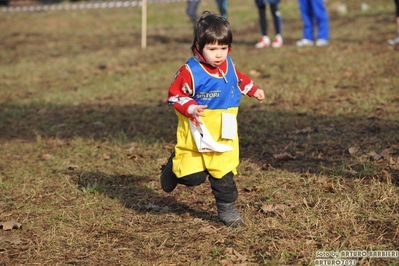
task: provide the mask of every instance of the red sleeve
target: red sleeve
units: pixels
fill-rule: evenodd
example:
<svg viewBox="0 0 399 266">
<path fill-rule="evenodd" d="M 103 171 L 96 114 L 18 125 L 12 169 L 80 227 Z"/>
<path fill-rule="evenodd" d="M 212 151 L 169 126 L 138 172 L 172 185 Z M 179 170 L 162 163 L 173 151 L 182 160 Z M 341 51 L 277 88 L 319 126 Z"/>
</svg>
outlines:
<svg viewBox="0 0 399 266">
<path fill-rule="evenodd" d="M 177 72 L 174 80 L 169 89 L 167 102 L 171 105 L 178 111 L 182 114 L 192 119 L 192 115 L 188 113 L 189 106 L 199 104 L 192 98 L 193 94 L 192 85 L 192 80 L 190 72 L 187 70 L 186 65 L 183 65 Z"/>
<path fill-rule="evenodd" d="M 240 89 L 242 94 L 247 95 L 251 98 L 258 89 L 258 87 L 254 85 L 254 83 L 250 77 L 238 71 L 238 70 L 235 66 L 235 68 L 239 82 L 238 83 Z"/>
</svg>

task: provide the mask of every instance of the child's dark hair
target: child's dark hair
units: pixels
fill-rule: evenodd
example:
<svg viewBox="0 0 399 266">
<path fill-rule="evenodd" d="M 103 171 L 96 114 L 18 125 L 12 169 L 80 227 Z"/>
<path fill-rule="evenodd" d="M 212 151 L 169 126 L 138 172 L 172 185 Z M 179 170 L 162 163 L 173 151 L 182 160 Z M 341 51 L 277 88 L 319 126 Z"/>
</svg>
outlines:
<svg viewBox="0 0 399 266">
<path fill-rule="evenodd" d="M 231 46 L 233 39 L 232 33 L 229 22 L 222 15 L 214 14 L 208 11 L 204 11 L 197 21 L 194 28 L 194 38 L 193 43 L 191 49 L 194 54 L 195 48 L 199 48 L 198 49 L 201 53 L 206 44 L 211 44 L 216 43 L 222 45 L 226 45 Z"/>
</svg>

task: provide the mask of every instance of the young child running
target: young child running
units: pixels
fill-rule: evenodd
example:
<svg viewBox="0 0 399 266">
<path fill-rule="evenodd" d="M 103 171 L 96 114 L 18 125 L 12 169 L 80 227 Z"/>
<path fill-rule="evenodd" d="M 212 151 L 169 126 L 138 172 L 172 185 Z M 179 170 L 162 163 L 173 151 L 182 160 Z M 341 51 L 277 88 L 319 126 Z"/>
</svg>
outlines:
<svg viewBox="0 0 399 266">
<path fill-rule="evenodd" d="M 280 48 L 283 44 L 283 39 L 281 34 L 282 32 L 282 21 L 281 16 L 279 10 L 279 6 L 280 0 L 255 0 L 256 5 L 258 9 L 259 18 L 259 22 L 261 37 L 259 42 L 254 47 L 259 48 L 269 47 L 271 44 L 273 48 Z M 268 3 L 270 6 L 270 10 L 273 20 L 275 32 L 275 36 L 272 43 L 268 33 L 268 26 L 266 13 L 267 5 Z"/>
<path fill-rule="evenodd" d="M 174 107 L 178 120 L 176 136 L 177 142 L 173 152 L 163 169 L 160 179 L 162 189 L 168 193 L 172 192 L 179 183 L 188 186 L 196 186 L 205 182 L 209 176 L 210 186 L 215 199 L 219 219 L 228 226 L 237 226 L 243 223 L 242 219 L 236 209 L 235 204 L 238 197 L 238 192 L 234 178 L 239 161 L 239 144 L 236 118 L 242 94 L 255 98 L 262 102 L 265 98 L 263 90 L 257 88 L 249 77 L 238 71 L 229 55 L 232 48 L 233 37 L 229 22 L 223 16 L 204 11 L 197 21 L 194 30 L 194 38 L 191 48 L 193 55 L 178 71 L 168 93 L 168 103 Z"/>
</svg>

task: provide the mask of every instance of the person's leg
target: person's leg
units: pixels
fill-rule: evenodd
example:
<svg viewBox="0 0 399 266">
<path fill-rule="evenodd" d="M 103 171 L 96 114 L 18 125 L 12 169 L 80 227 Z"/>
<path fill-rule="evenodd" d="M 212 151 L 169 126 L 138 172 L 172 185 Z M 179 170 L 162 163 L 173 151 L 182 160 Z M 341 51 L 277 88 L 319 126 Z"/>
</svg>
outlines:
<svg viewBox="0 0 399 266">
<path fill-rule="evenodd" d="M 228 0 L 215 0 L 219 11 L 222 16 L 226 18 L 227 18 L 227 10 Z"/>
<path fill-rule="evenodd" d="M 198 0 L 188 0 L 187 5 L 186 13 L 189 17 L 193 23 L 195 23 L 197 19 L 197 9 L 200 1 Z"/>
<path fill-rule="evenodd" d="M 399 14 L 396 19 L 396 21 L 398 32 L 398 37 L 399 35 Z"/>
<path fill-rule="evenodd" d="M 169 193 L 173 191 L 177 185 L 177 178 L 172 169 L 173 169 L 173 159 L 175 156 L 175 152 L 173 151 L 168 160 L 166 164 L 161 166 L 161 174 L 160 179 L 161 187 L 165 192 Z"/>
<path fill-rule="evenodd" d="M 223 0 L 222 7 L 223 7 L 221 15 L 227 19 L 228 17 L 228 11 L 227 13 L 228 7 L 228 0 Z"/>
<path fill-rule="evenodd" d="M 258 43 L 256 43 L 255 47 L 258 48 L 262 48 L 270 46 L 270 38 L 268 37 L 267 26 L 266 10 L 266 6 L 263 2 L 263 0 L 255 0 L 258 11 L 259 23 L 261 38 Z"/>
<path fill-rule="evenodd" d="M 281 35 L 282 33 L 282 20 L 281 15 L 279 11 L 279 7 L 278 4 L 270 4 L 270 8 L 274 24 L 275 30 L 275 34 L 277 35 Z"/>
<path fill-rule="evenodd" d="M 395 45 L 399 44 L 399 0 L 394 0 L 396 7 L 396 21 L 398 33 L 397 32 L 397 37 L 393 39 L 389 39 L 388 42 L 391 45 Z"/>
<path fill-rule="evenodd" d="M 303 39 L 306 39 L 312 41 L 314 40 L 314 34 L 313 13 L 312 9 L 311 2 L 316 0 L 298 0 L 299 2 L 299 6 L 302 19 L 303 23 L 304 23 L 303 28 Z"/>
<path fill-rule="evenodd" d="M 218 216 L 220 220 L 228 226 L 237 226 L 243 223 L 242 219 L 237 211 L 235 207 L 235 203 L 238 197 L 238 192 L 236 184 L 234 180 L 234 173 L 230 172 L 220 179 L 209 176 L 209 179 L 211 184 L 212 192 L 215 198 L 218 212 Z"/>
<path fill-rule="evenodd" d="M 233 203 L 237 200 L 238 196 L 238 192 L 236 184 L 234 180 L 234 173 L 230 172 L 221 178 L 215 178 L 211 176 L 209 176 L 210 184 L 211 184 L 212 192 L 217 202 L 228 203 Z"/>
<path fill-rule="evenodd" d="M 329 20 L 327 11 L 324 2 L 324 0 L 311 0 L 313 13 L 317 23 L 318 31 L 317 35 L 318 39 L 319 40 L 323 40 L 328 41 L 329 39 Z"/>
<path fill-rule="evenodd" d="M 395 1 L 396 11 L 396 19 L 398 34 L 399 36 L 399 0 L 393 0 Z"/>
<path fill-rule="evenodd" d="M 396 22 L 397 26 L 398 36 L 399 38 L 399 0 L 394 0 L 396 8 Z"/>
<path fill-rule="evenodd" d="M 259 6 L 258 5 L 259 23 L 261 35 L 262 36 L 267 36 L 267 26 L 266 9 L 266 5 L 263 4 Z"/>
<path fill-rule="evenodd" d="M 270 4 L 270 8 L 273 19 L 274 26 L 275 28 L 275 32 L 276 34 L 273 40 L 272 45 L 273 48 L 279 48 L 283 45 L 282 30 L 282 21 L 280 13 L 278 9 L 278 3 L 274 4 Z"/>
</svg>

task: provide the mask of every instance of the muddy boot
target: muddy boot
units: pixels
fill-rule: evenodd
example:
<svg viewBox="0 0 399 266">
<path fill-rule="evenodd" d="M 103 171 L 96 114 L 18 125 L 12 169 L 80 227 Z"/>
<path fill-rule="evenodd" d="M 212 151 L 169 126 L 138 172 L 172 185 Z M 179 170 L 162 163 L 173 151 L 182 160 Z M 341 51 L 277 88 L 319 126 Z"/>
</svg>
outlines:
<svg viewBox="0 0 399 266">
<path fill-rule="evenodd" d="M 161 172 L 160 180 L 161 186 L 164 191 L 168 193 L 172 192 L 178 184 L 176 175 L 173 173 L 172 169 L 173 165 L 172 161 L 175 155 L 174 151 L 169 158 L 166 165 L 162 165 L 161 168 L 162 174 Z"/>
<path fill-rule="evenodd" d="M 227 226 L 236 227 L 243 224 L 242 218 L 240 216 L 235 207 L 234 201 L 233 203 L 224 203 L 218 202 L 216 204 L 217 206 L 217 210 L 219 219 Z"/>
</svg>

